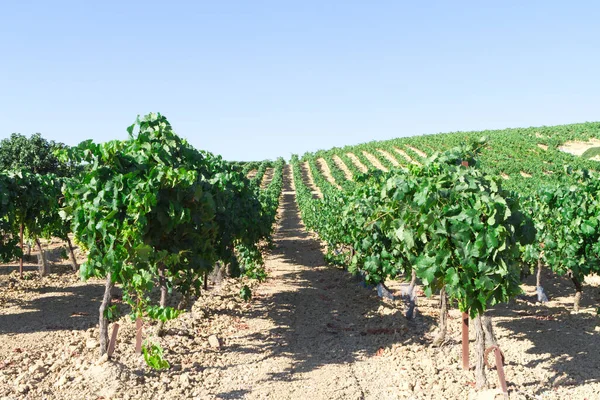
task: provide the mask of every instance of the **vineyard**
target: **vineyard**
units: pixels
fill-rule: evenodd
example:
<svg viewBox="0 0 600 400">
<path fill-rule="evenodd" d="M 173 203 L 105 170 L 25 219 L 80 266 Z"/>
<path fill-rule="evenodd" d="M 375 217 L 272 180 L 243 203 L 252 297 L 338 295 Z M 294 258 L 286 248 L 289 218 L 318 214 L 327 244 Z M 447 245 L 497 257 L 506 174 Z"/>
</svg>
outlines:
<svg viewBox="0 0 600 400">
<path fill-rule="evenodd" d="M 88 140 L 75 147 L 14 135 L 0 143 L 0 261 L 0 398 L 57 399 L 69 398 L 110 399 L 182 398 L 199 399 L 269 398 L 364 399 L 600 399 L 600 354 L 595 350 L 600 332 L 600 224 L 600 123 L 480 132 L 462 132 L 402 138 L 292 155 L 291 160 L 230 162 L 192 146 L 176 134 L 164 115 L 148 114 L 127 129 L 128 139 L 99 143 Z"/>
</svg>

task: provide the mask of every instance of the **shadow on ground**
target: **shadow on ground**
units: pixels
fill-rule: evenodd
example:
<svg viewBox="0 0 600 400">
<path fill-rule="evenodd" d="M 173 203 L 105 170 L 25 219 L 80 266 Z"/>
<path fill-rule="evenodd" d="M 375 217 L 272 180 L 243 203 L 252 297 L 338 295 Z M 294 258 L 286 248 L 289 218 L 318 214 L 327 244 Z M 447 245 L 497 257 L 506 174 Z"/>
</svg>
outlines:
<svg viewBox="0 0 600 400">
<path fill-rule="evenodd" d="M 98 308 L 105 288 L 99 284 L 89 284 L 85 285 L 65 288 L 49 286 L 31 290 L 43 296 L 30 300 L 20 300 L 18 305 L 21 311 L 13 314 L 0 313 L 0 334 L 41 332 L 55 330 L 72 330 L 87 329 L 96 324 L 98 316 Z"/>
<path fill-rule="evenodd" d="M 270 381 L 288 381 L 298 379 L 295 374 L 313 371 L 329 364 L 351 364 L 359 358 L 375 356 L 380 349 L 399 343 L 409 346 L 415 343 L 425 343 L 424 336 L 434 322 L 430 317 L 421 316 L 415 321 L 408 322 L 399 310 L 381 300 L 374 290 L 364 289 L 354 277 L 342 270 L 326 266 L 319 242 L 306 232 L 300 218 L 289 176 L 284 182 L 279 228 L 275 235 L 275 248 L 270 256 L 269 265 L 277 265 L 271 273 L 271 281 L 264 284 L 261 291 L 255 298 L 252 310 L 245 316 L 250 319 L 266 317 L 274 322 L 275 328 L 250 334 L 244 338 L 247 345 L 231 345 L 227 350 L 235 360 L 235 353 L 242 354 L 248 353 L 267 354 L 271 357 L 284 356 L 292 360 L 291 369 L 270 373 Z M 278 286 L 269 290 L 271 284 Z"/>
<path fill-rule="evenodd" d="M 549 385 L 576 385 L 593 382 L 600 382 L 600 356 L 598 349 L 600 338 L 597 328 L 600 324 L 600 319 L 589 312 L 572 313 L 574 291 L 573 283 L 568 278 L 555 276 L 545 272 L 544 283 L 545 289 L 550 298 L 550 302 L 544 305 L 535 303 L 535 298 L 531 296 L 522 296 L 520 301 L 497 307 L 489 313 L 497 318 L 496 325 L 510 331 L 513 338 L 530 342 L 532 346 L 525 351 L 528 361 L 523 366 L 532 369 L 539 365 L 547 362 L 552 365 L 547 377 Z M 586 285 L 581 303 L 582 309 L 599 306 L 598 288 Z M 529 277 L 524 284 L 535 287 L 535 277 Z M 537 382 L 531 382 L 532 387 Z"/>
</svg>

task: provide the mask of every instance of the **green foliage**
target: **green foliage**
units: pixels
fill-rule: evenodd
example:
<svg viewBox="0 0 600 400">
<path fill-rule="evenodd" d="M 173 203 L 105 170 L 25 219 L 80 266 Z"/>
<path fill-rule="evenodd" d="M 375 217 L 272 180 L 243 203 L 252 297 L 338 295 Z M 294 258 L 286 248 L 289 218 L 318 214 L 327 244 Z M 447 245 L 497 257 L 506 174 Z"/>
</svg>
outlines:
<svg viewBox="0 0 600 400">
<path fill-rule="evenodd" d="M 568 170 L 569 175 L 578 180 L 578 185 L 549 185 L 544 187 L 536 194 L 527 198 L 525 202 L 528 211 L 533 217 L 537 231 L 536 242 L 523 248 L 523 260 L 533 268 L 539 258 L 546 262 L 554 272 L 560 275 L 569 274 L 581 282 L 588 274 L 600 272 L 600 228 L 599 224 L 600 208 L 600 178 L 597 173 L 586 171 L 578 171 Z"/>
<path fill-rule="evenodd" d="M 50 174 L 45 175 L 29 173 L 24 170 L 0 174 L 0 231 L 2 235 L 0 246 L 0 258 L 5 262 L 21 255 L 21 251 L 17 246 L 21 224 L 24 229 L 24 235 L 26 239 L 34 240 L 42 237 L 47 238 L 52 236 L 65 239 L 69 231 L 68 225 L 63 222 L 59 214 L 60 202 L 62 197 L 61 184 L 68 178 L 60 178 Z"/>
<path fill-rule="evenodd" d="M 64 246 L 60 248 L 60 257 L 62 260 L 66 260 L 70 258 L 69 257 L 68 250 Z"/>
<path fill-rule="evenodd" d="M 33 280 L 36 275 L 35 273 L 31 272 L 27 272 L 23 274 L 23 280 Z"/>
<path fill-rule="evenodd" d="M 587 159 L 587 155 L 580 157 L 564 152 L 559 149 L 566 142 L 571 140 L 586 141 L 600 136 L 600 122 L 591 122 L 578 124 L 470 132 L 456 132 L 406 137 L 332 149 L 314 153 L 327 159 L 333 155 L 340 157 L 352 172 L 355 180 L 360 173 L 345 153 L 354 153 L 369 169 L 369 175 L 375 168 L 363 158 L 362 151 L 367 151 L 377 157 L 384 165 L 389 166 L 379 154 L 378 149 L 386 150 L 399 162 L 401 167 L 409 167 L 409 162 L 395 150 L 397 149 L 404 152 L 415 161 L 423 164 L 427 157 L 422 157 L 410 148 L 415 148 L 430 156 L 437 152 L 444 152 L 475 141 L 479 150 L 477 157 L 477 167 L 489 175 L 507 177 L 502 184 L 506 190 L 516 191 L 521 195 L 534 195 L 540 187 L 551 185 L 575 184 L 576 180 L 568 174 L 563 166 L 570 165 L 574 170 L 598 169 L 598 161 Z M 521 172 L 531 175 L 531 177 L 523 176 Z M 590 150 L 589 156 L 595 150 Z M 468 165 L 473 165 L 470 159 Z"/>
<path fill-rule="evenodd" d="M 259 162 L 254 162 L 244 162 L 242 167 L 242 173 L 243 173 L 245 177 L 251 170 L 258 169 L 261 163 Z M 238 165 L 239 167 L 239 162 Z"/>
<path fill-rule="evenodd" d="M 513 225 L 520 249 L 519 257 L 525 267 L 533 270 L 539 258 L 558 274 L 568 274 L 581 282 L 586 275 L 600 271 L 600 216 L 598 183 L 600 179 L 594 171 L 599 162 L 588 159 L 599 153 L 597 148 L 590 149 L 582 158 L 558 150 L 564 143 L 571 140 L 586 141 L 599 135 L 600 123 L 584 123 L 571 125 L 477 132 L 459 132 L 411 137 L 344 147 L 304 155 L 302 160 L 308 162 L 316 182 L 324 195 L 324 200 L 314 200 L 300 178 L 301 170 L 294 165 L 300 207 L 305 223 L 329 243 L 331 251 L 327 258 L 339 264 L 348 264 L 351 271 L 361 271 L 372 283 L 407 274 L 414 267 L 425 283 L 434 282 L 431 292 L 443 284 L 454 283 L 464 272 L 464 265 L 445 267 L 442 281 L 439 264 L 448 263 L 458 256 L 463 258 L 471 251 L 482 251 L 503 244 L 503 233 L 497 223 Z M 430 232 L 425 231 L 428 221 L 411 225 L 395 223 L 392 216 L 410 213 L 414 219 L 424 218 L 432 212 L 429 202 L 432 198 L 445 205 L 435 184 L 429 193 L 421 185 L 410 186 L 419 169 L 430 171 L 430 162 L 445 163 L 453 166 L 466 159 L 486 179 L 474 178 L 491 193 L 495 193 L 492 183 L 486 185 L 485 180 L 494 181 L 510 193 L 500 190 L 512 215 L 511 220 L 498 220 L 499 212 L 491 219 L 495 224 L 481 230 L 463 231 L 465 224 L 478 227 L 477 218 L 492 217 L 473 208 L 477 196 L 464 203 L 471 195 L 464 192 L 456 202 L 464 208 L 440 230 L 458 230 L 462 240 L 472 241 L 465 233 L 481 235 L 471 246 L 453 250 L 448 262 L 441 253 L 421 254 L 427 248 L 419 246 L 426 238 L 431 243 Z M 326 159 L 342 191 L 337 190 L 324 180 L 314 162 L 318 156 Z M 390 182 L 391 189 L 409 200 L 396 202 L 383 199 L 380 191 L 395 174 L 397 182 Z M 342 159 L 351 172 L 353 181 L 348 181 L 330 162 L 334 155 Z M 363 151 L 369 152 L 391 171 L 387 174 L 377 171 L 364 156 Z M 401 166 L 394 168 L 380 157 L 379 149 L 385 150 L 396 158 Z M 346 154 L 353 152 L 370 170 L 362 174 Z M 506 249 L 499 253 L 507 256 L 504 262 L 511 260 L 508 277 L 514 278 L 514 254 L 508 254 Z M 533 220 L 533 224 L 514 221 L 515 210 Z M 442 217 L 452 210 L 453 203 L 448 203 L 446 207 L 436 211 L 435 218 Z M 506 290 L 506 295 L 489 297 L 490 303 L 512 296 L 512 290 Z M 474 286 L 492 286 L 486 277 L 474 282 Z M 409 248 L 421 256 L 414 261 L 406 253 Z M 402 156 L 402 152 L 424 167 L 414 166 Z M 458 234 L 452 231 L 448 239 L 456 240 Z M 486 199 L 480 203 L 499 208 Z M 462 144 L 474 143 L 470 150 Z M 396 237 L 389 234 L 394 228 L 397 233 Z M 487 177 L 501 177 L 501 182 Z M 478 303 L 487 300 L 483 295 Z M 504 289 L 515 287 L 512 283 Z M 415 207 L 421 203 L 427 207 Z M 451 179 L 461 179 L 456 175 Z"/>
<path fill-rule="evenodd" d="M 582 155 L 581 157 L 587 159 L 593 158 L 594 157 L 600 155 L 600 147 L 591 147 L 593 148 L 588 148 Z"/>
<path fill-rule="evenodd" d="M 273 163 L 269 161 L 262 161 L 258 166 L 256 175 L 251 179 L 251 183 L 256 186 L 259 187 L 262 181 L 266 171 L 266 169 L 273 166 Z"/>
<path fill-rule="evenodd" d="M 264 269 L 262 255 L 258 247 L 259 240 L 271 240 L 275 218 L 279 204 L 279 198 L 281 193 L 283 182 L 283 168 L 285 164 L 284 159 L 280 158 L 274 162 L 264 162 L 260 165 L 268 165 L 273 167 L 273 176 L 271 182 L 264 190 L 260 190 L 257 181 L 251 181 L 251 187 L 258 199 L 258 206 L 254 206 L 254 200 L 247 200 L 244 207 L 248 210 L 248 206 L 253 205 L 251 214 L 247 211 L 242 215 L 238 217 L 234 215 L 228 214 L 229 217 L 235 219 L 236 223 L 242 223 L 243 225 L 237 228 L 241 232 L 246 233 L 235 241 L 235 255 L 240 266 L 239 273 L 251 278 L 263 281 L 266 277 L 266 273 Z"/>
<path fill-rule="evenodd" d="M 21 134 L 13 133 L 10 138 L 4 139 L 0 142 L 0 171 L 24 171 L 36 174 L 55 174 L 59 176 L 63 176 L 72 175 L 74 171 L 74 166 L 68 163 L 60 162 L 53 152 L 66 148 L 64 144 L 46 140 L 38 132 L 29 138 Z"/>
<path fill-rule="evenodd" d="M 16 216 L 15 200 L 16 196 L 13 190 L 13 183 L 11 177 L 4 174 L 0 174 L 0 262 L 7 262 L 15 258 L 21 256 L 21 250 L 18 246 L 19 242 L 18 232 L 13 229 L 17 223 Z"/>
<path fill-rule="evenodd" d="M 130 303 L 136 316 L 143 313 L 150 305 L 147 293 L 158 282 L 158 267 L 166 267 L 169 287 L 178 282 L 180 290 L 185 293 L 199 287 L 199 276 L 212 267 L 216 254 L 213 244 L 216 239 L 217 227 L 215 220 L 216 208 L 208 171 L 210 167 L 206 158 L 173 133 L 169 122 L 159 114 L 150 114 L 129 127 L 130 139 L 126 141 L 115 141 L 99 144 L 87 141 L 61 155 L 79 163 L 87 163 L 88 167 L 78 183 L 73 181 L 65 183 L 66 206 L 63 214 L 72 218 L 73 230 L 77 239 L 88 249 L 88 258 L 81 266 L 81 274 L 84 279 L 94 276 L 103 278 L 110 272 L 115 282 L 123 285 L 124 299 Z"/>
<path fill-rule="evenodd" d="M 142 347 L 143 356 L 145 361 L 148 366 L 156 370 L 161 370 L 171 368 L 169 362 L 163 358 L 163 350 L 161 346 L 153 343 L 149 343 L 146 341 Z"/>
<path fill-rule="evenodd" d="M 163 281 L 169 291 L 175 289 L 186 296 L 197 293 L 201 288 L 203 276 L 212 270 L 217 261 L 232 265 L 241 264 L 242 270 L 253 271 L 249 274 L 261 278 L 262 257 L 257 248 L 259 241 L 270 238 L 276 205 L 274 198 L 279 196 L 281 185 L 265 191 L 265 195 L 246 178 L 239 167 L 207 152 L 196 150 L 175 134 L 166 118 L 159 114 L 149 114 L 128 128 L 129 139 L 98 144 L 88 141 L 62 152 L 61 159 L 85 165 L 85 170 L 78 181 L 66 181 L 64 185 L 65 203 L 62 214 L 65 219 L 70 219 L 76 239 L 88 250 L 88 256 L 80 271 L 83 278 L 111 276 L 115 282 L 121 284 L 124 292 L 123 299 L 131 305 L 133 315 L 166 321 L 177 316 L 178 311 L 151 304 L 149 291 Z M 164 282 L 160 276 L 159 271 L 164 271 Z"/>
<path fill-rule="evenodd" d="M 403 276 L 409 276 L 413 268 L 421 279 L 429 294 L 445 285 L 450 298 L 456 299 L 461 310 L 470 312 L 473 317 L 491 305 L 508 300 L 519 292 L 519 272 L 516 261 L 519 257 L 519 244 L 533 241 L 533 228 L 530 222 L 520 211 L 518 199 L 502 189 L 500 183 L 476 168 L 459 166 L 465 158 L 475 165 L 475 156 L 483 142 L 477 142 L 470 146 L 463 146 L 441 154 L 434 154 L 420 167 L 414 165 L 393 169 L 387 173 L 371 171 L 370 175 L 357 175 L 355 185 L 345 185 L 346 190 L 337 190 L 322 177 L 315 164 L 314 157 L 305 155 L 316 182 L 325 196 L 322 200 L 314 198 L 302 180 L 302 174 L 297 157 L 292 158 L 298 201 L 304 222 L 309 228 L 317 231 L 322 239 L 328 242 L 330 249 L 349 248 L 349 270 L 356 272 L 361 271 L 368 283 L 377 283 Z"/>
<path fill-rule="evenodd" d="M 105 313 L 104 317 L 108 320 L 111 321 L 115 321 L 119 319 L 120 315 L 117 305 L 111 305 L 105 309 Z"/>
<path fill-rule="evenodd" d="M 164 322 L 177 318 L 181 313 L 181 311 L 171 307 L 148 306 L 147 310 L 148 316 L 154 320 L 158 320 Z"/>
<path fill-rule="evenodd" d="M 252 297 L 252 293 L 250 288 L 246 285 L 245 285 L 241 288 L 240 293 L 240 297 L 245 301 L 250 301 Z"/>
</svg>

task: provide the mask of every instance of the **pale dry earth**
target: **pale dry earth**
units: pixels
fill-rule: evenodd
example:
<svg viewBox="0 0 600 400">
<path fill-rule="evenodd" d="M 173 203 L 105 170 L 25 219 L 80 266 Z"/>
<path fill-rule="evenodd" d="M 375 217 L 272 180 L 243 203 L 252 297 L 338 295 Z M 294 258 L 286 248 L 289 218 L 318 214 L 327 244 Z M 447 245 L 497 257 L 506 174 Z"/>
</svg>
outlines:
<svg viewBox="0 0 600 400">
<path fill-rule="evenodd" d="M 343 171 L 345 176 L 347 180 L 352 181 L 353 177 L 352 173 L 348 167 L 341 158 L 337 155 L 333 155 L 332 158 L 336 165 Z"/>
<path fill-rule="evenodd" d="M 252 179 L 257 175 L 258 171 L 257 169 L 254 169 L 249 171 L 246 177 L 249 179 Z"/>
<path fill-rule="evenodd" d="M 406 145 L 406 147 L 414 152 L 419 156 L 422 158 L 427 158 L 427 154 L 420 150 L 412 146 Z"/>
<path fill-rule="evenodd" d="M 435 332 L 438 299 L 419 296 L 416 320 L 408 321 L 403 317 L 404 301 L 384 301 L 343 270 L 326 266 L 320 241 L 306 230 L 299 216 L 289 165 L 285 171 L 284 186 L 272 250 L 265 259 L 269 277 L 263 284 L 226 279 L 220 286 L 213 285 L 181 317 L 167 324 L 165 337 L 153 336 L 153 326 L 145 326 L 145 337 L 162 345 L 172 368 L 159 372 L 150 370 L 134 351 L 134 325 L 126 316 L 120 319 L 121 328 L 114 357 L 111 362 L 97 357 L 97 311 L 102 290 L 101 282 L 80 283 L 66 265 L 53 268 L 51 276 L 41 279 L 29 271 L 27 280 L 18 280 L 13 269 L 0 275 L 1 300 L 0 319 L 0 399 L 412 399 L 440 399 L 495 398 L 490 392 L 475 393 L 473 372 L 460 369 L 460 312 L 451 310 L 447 340 L 441 348 L 429 347 Z M 544 273 L 543 282 L 552 301 L 543 306 L 535 303 L 533 276 L 523 286 L 525 293 L 514 301 L 491 311 L 499 344 L 506 357 L 506 371 L 511 399 L 600 399 L 599 317 L 594 313 L 600 299 L 598 276 L 588 279 L 580 313 L 570 313 L 573 291 L 570 281 Z M 246 304 L 238 295 L 243 282 L 252 286 L 254 298 Z M 488 380 L 495 386 L 495 371 L 488 371 Z M 401 285 L 389 285 L 397 296 Z"/>
<path fill-rule="evenodd" d="M 377 149 L 377 151 L 390 161 L 394 166 L 399 166 L 400 164 L 397 159 L 390 154 L 390 153 L 383 149 Z"/>
<path fill-rule="evenodd" d="M 368 152 L 363 150 L 362 153 L 376 169 L 378 169 L 384 172 L 388 172 L 389 171 L 380 161 L 377 157 L 372 154 Z"/>
<path fill-rule="evenodd" d="M 274 168 L 273 168 L 270 167 L 265 170 L 265 174 L 263 176 L 260 187 L 263 189 L 267 187 L 271 182 L 273 178 L 274 172 Z"/>
<path fill-rule="evenodd" d="M 302 175 L 303 181 L 307 187 L 311 188 L 311 193 L 315 196 L 319 198 L 324 198 L 318 186 L 315 184 L 311 169 L 307 161 L 301 164 Z"/>
<path fill-rule="evenodd" d="M 582 141 L 570 141 L 566 142 L 561 146 L 559 148 L 561 151 L 569 153 L 573 155 L 580 156 L 588 150 L 589 148 L 598 147 L 600 146 L 600 139 L 592 138 L 586 142 Z"/>
<path fill-rule="evenodd" d="M 358 158 L 354 153 L 352 153 L 350 152 L 345 154 L 351 159 L 354 164 L 360 171 L 364 173 L 368 171 L 368 169 Z"/>
<path fill-rule="evenodd" d="M 405 158 L 405 160 L 413 164 L 417 165 L 421 165 L 420 163 L 409 156 L 405 151 L 400 149 L 396 147 L 393 147 L 394 151 L 401 155 L 401 156 Z"/>
<path fill-rule="evenodd" d="M 317 158 L 316 163 L 324 177 L 328 180 L 328 182 L 335 186 L 336 188 L 341 189 L 341 187 L 336 181 L 334 177 L 332 176 L 330 168 L 327 162 L 324 158 Z"/>
</svg>

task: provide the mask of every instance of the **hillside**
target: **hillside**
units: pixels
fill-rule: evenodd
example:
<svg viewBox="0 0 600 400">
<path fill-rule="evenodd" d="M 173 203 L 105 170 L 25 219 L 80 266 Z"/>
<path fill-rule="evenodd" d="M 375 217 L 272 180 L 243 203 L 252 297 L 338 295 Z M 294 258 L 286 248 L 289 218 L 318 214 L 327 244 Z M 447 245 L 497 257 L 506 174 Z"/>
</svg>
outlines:
<svg viewBox="0 0 600 400">
<path fill-rule="evenodd" d="M 346 170 L 351 169 L 364 172 L 365 168 L 389 168 L 395 165 L 407 166 L 411 163 L 419 163 L 436 152 L 444 151 L 458 145 L 476 141 L 484 137 L 488 139 L 478 158 L 482 168 L 494 175 L 501 176 L 505 182 L 505 187 L 527 193 L 542 183 L 559 182 L 565 178 L 565 166 L 569 165 L 576 169 L 598 169 L 598 161 L 586 158 L 593 150 L 582 156 L 586 148 L 599 146 L 600 142 L 596 142 L 600 136 L 600 122 L 556 126 L 432 134 L 379 141 L 318 151 L 314 155 L 327 161 L 328 166 L 335 164 Z M 344 164 L 340 166 L 340 158 Z"/>
</svg>

